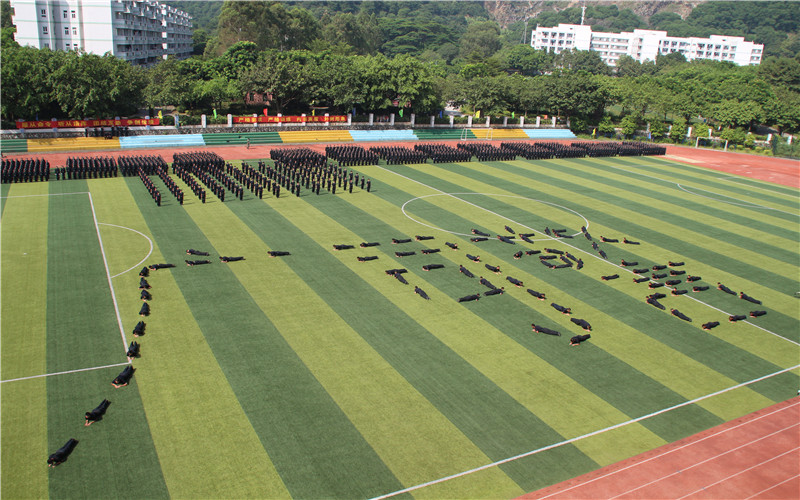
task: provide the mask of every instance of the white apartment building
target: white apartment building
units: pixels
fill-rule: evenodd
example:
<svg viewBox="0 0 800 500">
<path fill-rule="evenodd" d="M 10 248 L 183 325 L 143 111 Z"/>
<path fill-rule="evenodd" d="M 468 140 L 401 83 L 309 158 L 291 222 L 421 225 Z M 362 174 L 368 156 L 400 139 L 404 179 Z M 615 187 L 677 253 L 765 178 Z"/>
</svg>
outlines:
<svg viewBox="0 0 800 500">
<path fill-rule="evenodd" d="M 613 33 L 601 32 L 592 32 L 591 27 L 586 25 L 560 24 L 556 27 L 537 27 L 532 33 L 531 44 L 533 48 L 559 53 L 564 50 L 592 50 L 598 52 L 603 61 L 610 66 L 614 66 L 621 55 L 627 55 L 640 62 L 655 61 L 657 56 L 677 52 L 683 53 L 687 60 L 706 59 L 731 62 L 738 65 L 759 65 L 763 54 L 764 45 L 745 41 L 743 37 L 712 35 L 708 38 L 688 37 L 669 37 L 666 31 L 643 30 L 637 29 L 632 32 Z"/>
<path fill-rule="evenodd" d="M 100 55 L 108 53 L 137 65 L 151 65 L 171 55 L 181 58 L 190 57 L 192 50 L 192 27 L 191 18 L 187 13 L 153 0 L 11 0 L 12 18 L 17 30 L 15 36 L 17 42 L 22 45 L 59 50 L 79 50 Z"/>
</svg>

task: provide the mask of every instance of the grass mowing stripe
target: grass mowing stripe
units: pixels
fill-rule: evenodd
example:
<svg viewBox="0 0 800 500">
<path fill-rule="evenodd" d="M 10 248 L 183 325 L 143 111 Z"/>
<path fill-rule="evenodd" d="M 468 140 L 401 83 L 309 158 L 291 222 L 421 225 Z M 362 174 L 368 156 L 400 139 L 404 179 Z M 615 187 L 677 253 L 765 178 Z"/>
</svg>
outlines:
<svg viewBox="0 0 800 500">
<path fill-rule="evenodd" d="M 636 158 L 626 157 L 624 162 L 647 168 L 651 175 L 663 178 L 667 176 L 678 179 L 674 182 L 680 183 L 691 181 L 714 191 L 722 190 L 731 192 L 745 201 L 749 199 L 758 204 L 791 210 L 796 208 L 797 191 L 789 187 L 771 183 L 761 182 L 759 186 L 759 181 L 745 177 L 738 177 L 737 182 L 731 183 L 721 180 L 724 174 L 709 169 L 693 170 L 680 163 L 669 161 L 663 158 L 643 157 Z M 744 187 L 761 187 L 763 193 L 753 193 Z M 746 181 L 746 185 L 736 184 L 740 181 Z M 712 172 L 718 174 L 713 176 Z"/>
<path fill-rule="evenodd" d="M 228 213 L 215 214 L 222 222 L 209 227 L 207 210 L 186 209 L 217 248 L 222 250 L 234 240 L 239 252 L 250 256 L 245 263 L 231 265 L 231 270 L 280 331 L 283 336 L 402 484 L 411 484 L 423 477 L 434 478 L 488 459 L 384 360 L 318 296 L 315 290 L 299 280 L 292 272 L 301 256 L 268 260 L 269 275 L 279 282 L 296 284 L 285 287 L 275 287 L 272 282 L 262 278 L 267 247 L 264 242 L 244 240 L 240 235 L 249 233 L 250 227 L 244 225 L 264 218 L 265 207 L 260 203 L 226 204 L 236 215 Z M 499 486 L 513 495 L 523 492 L 498 470 L 481 489 L 487 494 Z M 286 307 L 287 303 L 303 304 L 303 314 L 298 315 L 296 309 Z M 293 199 L 272 204 L 276 208 L 295 204 Z M 320 335 L 320 325 L 324 325 L 324 336 Z M 230 219 L 238 215 L 242 220 Z M 314 268 L 318 262 L 309 262 Z"/>
<path fill-rule="evenodd" d="M 421 306 L 405 300 L 410 294 L 399 295 L 397 285 L 380 277 L 373 286 L 385 296 L 391 297 L 396 304 L 504 390 L 563 436 L 574 436 L 627 419 L 626 412 L 635 415 L 650 411 L 641 406 L 616 409 L 601 398 L 608 399 L 612 378 L 627 380 L 628 402 L 638 398 L 631 398 L 630 387 L 645 381 L 647 391 L 636 394 L 652 401 L 652 408 L 659 409 L 663 406 L 665 388 L 599 350 L 599 359 L 593 360 L 606 368 L 602 374 L 581 377 L 585 362 L 564 356 L 566 340 L 558 342 L 553 338 L 551 353 L 559 352 L 561 360 L 542 359 L 538 339 L 533 339 L 526 317 L 531 317 L 528 307 L 507 295 L 492 302 L 474 304 L 480 313 L 472 313 L 473 308 L 464 308 L 450 297 L 435 293 L 431 285 L 452 296 L 452 286 L 478 286 L 456 272 L 454 262 L 465 261 L 463 254 L 446 251 L 437 262 L 446 261 L 446 270 L 425 274 L 424 279 L 416 274 L 409 279 L 429 291 L 434 300 Z M 301 227 L 309 234 L 316 234 L 325 227 L 337 234 L 347 234 L 348 228 L 338 227 L 338 223 L 346 223 L 356 231 L 364 225 L 374 228 L 379 224 L 369 219 L 376 217 L 386 225 L 385 233 L 412 232 L 416 224 L 396 216 L 397 206 L 383 203 L 379 205 L 365 197 L 340 197 L 336 222 L 321 213 L 310 219 L 314 225 Z M 586 450 L 581 443 L 579 448 L 601 464 L 616 461 L 627 452 L 634 453 L 642 450 L 600 446 Z M 363 275 L 364 265 L 356 262 L 351 253 L 340 252 L 337 256 L 342 264 Z M 631 430 L 640 434 L 634 439 L 639 447 L 646 442 L 654 446 L 663 441 L 644 429 Z M 562 404 L 556 394 L 571 394 L 569 399 L 585 410 L 578 415 L 571 406 Z M 457 328 L 443 328 L 439 316 L 461 318 Z M 437 315 L 431 315 L 427 309 L 435 300 Z M 675 394 L 665 396 L 676 403 L 684 400 Z M 354 204 L 353 208 L 343 207 L 345 201 Z M 356 241 L 360 235 L 352 234 L 351 241 Z M 465 287 L 454 296 L 467 292 Z M 383 247 L 383 259 L 389 250 Z"/>
<path fill-rule="evenodd" d="M 683 227 L 675 227 L 656 218 L 647 218 L 637 211 L 622 208 L 626 202 L 621 198 L 616 199 L 619 205 L 599 201 L 592 196 L 592 191 L 586 195 L 580 194 L 587 189 L 569 181 L 553 178 L 538 172 L 537 179 L 548 183 L 548 193 L 552 196 L 560 196 L 562 200 L 571 200 L 571 206 L 586 214 L 594 214 L 592 220 L 600 221 L 610 228 L 631 228 L 628 234 L 632 234 L 637 238 L 643 238 L 684 255 L 691 256 L 695 261 L 708 264 L 712 263 L 724 272 L 755 282 L 766 280 L 770 283 L 770 288 L 755 284 L 753 288 L 748 288 L 749 293 L 762 295 L 770 302 L 778 302 L 795 292 L 796 281 L 776 273 L 765 270 L 738 258 L 742 254 L 752 255 L 752 261 L 762 262 L 771 260 L 762 258 L 748 250 L 731 245 L 727 245 L 717 240 L 695 233 L 692 241 L 699 241 L 703 246 L 674 238 L 669 234 L 684 234 L 688 230 Z M 508 183 L 523 181 L 512 174 L 503 174 L 510 175 Z M 469 175 L 479 178 L 484 173 L 471 171 Z M 653 226 L 664 230 L 654 231 Z M 743 289 L 734 283 L 737 288 Z"/>
<path fill-rule="evenodd" d="M 0 353 L 0 376 L 3 380 L 46 372 L 46 320 L 44 312 L 46 308 L 47 236 L 48 202 L 47 197 L 4 199 L 0 239 L 3 249 L 0 255 L 2 308 L 0 314 L 2 349 Z M 0 393 L 0 417 L 2 424 L 0 455 L 1 498 L 44 498 L 47 494 L 48 475 L 44 465 L 48 452 L 46 411 L 47 397 L 45 381 L 41 379 L 4 384 Z M 3 194 L 39 192 L 46 190 L 47 183 L 16 185 L 10 190 L 3 184 Z"/>
<path fill-rule="evenodd" d="M 110 382 L 121 367 L 46 377 L 49 449 L 54 451 L 70 438 L 76 438 L 81 442 L 68 462 L 50 474 L 49 491 L 51 497 L 92 497 L 103 491 L 114 491 L 120 497 L 144 497 L 165 498 L 167 494 L 146 421 L 140 418 L 125 418 L 143 414 L 135 383 L 123 393 L 113 392 Z M 119 345 L 119 332 L 96 231 L 87 195 L 51 196 L 49 200 L 47 271 L 47 372 L 53 372 L 124 361 L 124 354 Z M 88 428 L 83 425 L 82 414 L 94 407 L 104 399 L 112 400 L 112 406 L 103 421 Z M 86 181 L 70 181 L 50 186 L 52 191 L 86 191 Z M 133 453 L 140 459 L 133 463 L 125 458 Z M 130 488 L 131 483 L 137 485 L 136 491 Z"/>
<path fill-rule="evenodd" d="M 701 351 L 697 352 L 689 348 L 690 343 L 698 341 L 694 329 L 673 318 L 667 318 L 686 332 L 688 342 L 680 341 L 673 336 L 665 335 L 663 331 L 655 330 L 650 331 L 649 335 L 657 335 L 660 340 L 689 356 L 698 358 L 719 372 L 725 374 L 735 380 L 742 376 L 741 370 L 748 371 L 760 367 L 767 371 L 756 371 L 757 376 L 770 371 L 775 365 L 766 364 L 755 357 L 751 357 L 751 362 L 738 370 L 733 369 L 717 357 L 717 353 Z M 465 177 L 461 183 L 476 191 L 485 190 L 485 186 L 479 185 L 475 182 Z M 619 314 L 629 322 L 636 328 L 641 328 L 635 317 L 630 317 L 630 311 L 622 310 Z M 726 349 L 730 352 L 737 352 L 736 359 L 744 353 L 732 347 L 718 344 L 717 349 L 721 348 Z M 464 191 L 463 186 L 456 186 L 448 185 L 454 191 Z M 454 178 L 452 171 L 448 173 L 448 178 Z M 432 174 L 438 172 L 435 170 L 427 170 Z M 417 176 L 423 177 L 421 173 L 416 173 Z M 690 390 L 697 390 L 693 386 Z M 720 386 L 726 386 L 725 382 Z M 436 180 L 430 179 L 433 183 Z M 613 306 L 612 303 L 606 306 Z"/>
<path fill-rule="evenodd" d="M 783 363 L 789 363 L 788 365 L 790 366 L 794 359 L 793 357 L 794 355 L 792 351 L 786 352 L 785 346 L 780 344 L 775 338 L 770 336 L 765 341 L 767 345 L 773 345 L 776 350 L 776 352 L 782 353 L 784 358 L 789 358 L 789 360 L 783 359 Z M 776 359 L 775 355 L 766 355 L 764 359 L 775 359 L 780 362 L 781 360 L 780 354 Z M 688 305 L 693 308 L 703 308 L 707 307 L 693 302 Z M 640 308 L 644 304 L 637 302 L 635 302 L 629 306 L 637 309 L 635 308 Z M 630 315 L 630 311 L 623 308 L 621 311 L 622 317 Z M 770 353 L 774 351 L 772 351 L 766 347 L 762 345 L 760 352 Z M 585 284 L 582 286 L 577 287 L 577 289 L 582 290 L 592 290 L 595 288 L 586 288 Z M 729 372 L 731 371 L 724 365 L 720 365 L 718 369 Z M 606 307 L 614 307 L 614 301 L 610 301 L 612 302 L 599 308 L 602 309 Z M 541 270 L 549 276 L 554 276 L 553 273 L 548 270 Z M 699 355 L 687 352 L 684 348 L 678 347 L 688 354 L 692 356 L 698 356 Z M 707 309 L 702 309 L 700 312 L 707 314 L 710 312 L 714 312 Z M 514 189 L 518 190 L 520 185 L 516 182 L 513 183 Z M 461 191 L 465 190 L 460 186 L 456 187 L 453 187 L 454 190 Z M 639 329 L 640 327 L 634 321 L 632 325 L 634 328 Z M 485 187 L 481 186 L 474 189 L 478 190 L 476 191 L 481 191 Z M 506 255 L 505 260 L 508 262 L 513 262 Z M 764 343 L 763 338 L 763 334 L 758 338 L 762 340 L 762 344 Z M 656 333 L 661 334 L 658 330 L 656 330 L 650 334 Z M 699 356 L 705 356 L 709 353 L 702 353 Z M 648 306 L 644 306 L 648 311 L 650 313 Z M 680 305 L 682 310 L 686 306 Z M 630 298 L 626 298 L 629 302 L 630 302 Z M 758 376 L 758 371 L 754 375 Z M 682 322 L 675 320 L 678 323 L 682 323 Z M 666 339 L 671 341 L 670 337 Z M 778 345 L 774 345 L 775 343 L 778 342 Z M 796 325 L 796 322 L 791 323 Z M 685 327 L 685 324 L 680 327 Z M 688 333 L 692 330 L 687 330 Z M 707 335 L 704 332 L 703 336 Z M 557 287 L 559 285 L 554 283 Z M 561 240 L 564 241 L 569 241 L 567 240 Z M 666 261 L 666 258 L 663 260 Z M 591 297 L 591 293 L 589 296 Z"/>
<path fill-rule="evenodd" d="M 382 485 L 399 484 L 389 471 L 298 357 L 227 266 L 218 263 L 192 268 L 182 266 L 171 271 L 215 357 L 290 494 L 297 497 L 364 496 Z M 211 249 L 212 244 L 181 207 L 166 211 L 145 202 L 140 207 L 152 232 L 165 255 L 178 260 L 187 247 Z M 212 226 L 226 223 L 219 215 L 228 211 L 224 204 L 215 200 L 202 208 L 207 219 L 202 227 L 210 231 Z M 219 252 L 236 251 L 237 241 L 226 241 Z M 271 279 L 266 270 L 260 278 Z M 213 292 L 209 292 L 209 283 L 213 283 Z M 248 235 L 242 235 L 243 245 Z"/>
<path fill-rule="evenodd" d="M 663 190 L 658 188 L 666 186 L 675 197 L 680 197 L 681 203 L 678 207 L 692 207 L 698 204 L 702 207 L 703 212 L 730 221 L 747 225 L 756 230 L 772 235 L 779 235 L 792 240 L 799 214 L 793 214 L 786 211 L 788 207 L 776 208 L 765 205 L 763 201 L 756 197 L 749 201 L 722 186 L 710 191 L 693 185 L 679 183 L 641 172 L 647 168 L 641 164 L 630 160 L 612 161 L 608 159 L 593 159 L 605 169 L 603 174 L 610 174 L 603 179 L 619 179 L 626 183 L 633 179 L 645 182 L 654 187 L 643 194 L 656 196 L 660 199 L 673 199 L 664 195 Z M 573 160 L 573 162 L 581 164 L 586 160 Z"/>
<path fill-rule="evenodd" d="M 142 345 L 142 358 L 136 361 L 136 379 L 158 458 L 170 496 L 181 498 L 211 496 L 251 497 L 256 496 L 284 497 L 288 495 L 215 359 L 170 272 L 162 271 L 150 274 L 152 315 L 145 319 L 147 326 L 146 335 L 136 340 Z M 96 208 L 99 222 L 137 229 L 152 237 L 136 201 L 149 206 L 154 203 L 139 179 L 91 180 Z M 135 233 L 110 226 L 104 240 L 112 269 L 125 270 L 140 260 L 145 249 L 141 235 L 131 241 L 128 236 Z M 141 318 L 137 315 L 139 307 L 138 269 L 114 278 L 123 321 L 128 333 Z M 166 261 L 157 245 L 148 263 Z M 197 460 L 208 455 L 213 449 L 214 460 Z M 177 204 L 162 208 L 166 213 L 176 209 Z"/>
<path fill-rule="evenodd" d="M 793 242 L 798 238 L 797 223 L 797 216 L 755 205 L 736 196 L 731 196 L 721 189 L 711 192 L 704 191 L 694 186 L 682 185 L 668 181 L 646 180 L 639 175 L 630 174 L 641 168 L 636 164 L 623 161 L 613 162 L 606 161 L 600 162 L 603 169 L 603 176 L 589 172 L 597 182 L 612 186 L 632 186 L 631 179 L 643 181 L 653 185 L 653 189 L 639 189 L 639 194 L 645 205 L 652 199 L 669 202 L 673 208 L 669 212 L 681 212 L 687 209 L 702 213 L 711 231 L 723 234 L 725 240 L 734 240 L 739 236 L 739 226 L 748 226 L 748 234 L 759 242 L 765 237 L 773 239 L 777 237 Z M 572 163 L 584 165 L 584 160 L 576 160 Z"/>
<path fill-rule="evenodd" d="M 580 184 L 586 194 L 604 202 L 623 206 L 628 210 L 648 217 L 645 221 L 652 227 L 662 227 L 677 235 L 681 229 L 689 240 L 707 244 L 708 236 L 713 236 L 715 240 L 739 247 L 744 259 L 760 259 L 769 267 L 796 262 L 796 255 L 784 248 L 787 242 L 797 240 L 798 232 L 774 226 L 767 227 L 753 219 L 742 218 L 733 213 L 715 209 L 701 199 L 696 202 L 687 200 L 684 193 L 671 189 L 662 191 L 646 190 L 626 181 L 628 178 L 606 171 L 601 175 L 594 173 L 597 169 L 589 167 L 586 162 L 575 160 L 555 171 L 547 171 L 548 181 L 555 179 L 572 183 L 574 189 Z M 742 235 L 741 226 L 749 227 L 748 236 Z"/>
<path fill-rule="evenodd" d="M 294 227 L 294 217 L 291 226 L 274 232 L 253 228 L 272 248 L 282 248 L 281 243 L 290 240 L 303 250 L 304 260 L 294 259 L 292 269 L 306 282 L 387 361 L 491 459 L 521 449 L 558 438 L 557 434 L 451 350 L 394 304 L 395 300 L 406 300 L 409 307 L 418 306 L 421 299 L 408 290 L 404 291 L 404 298 L 390 301 L 374 292 L 374 288 L 357 275 L 344 268 L 330 250 L 313 243 L 312 236 L 322 243 L 329 231 L 327 224 L 306 226 L 314 218 L 303 218 L 304 222 L 296 221 L 302 228 Z M 555 473 L 563 476 L 594 463 L 573 448 L 539 463 L 543 470 L 552 470 L 556 461 L 571 463 L 569 471 L 561 468 Z M 337 196 L 321 196 L 312 200 L 323 213 L 336 213 L 338 221 L 347 214 L 337 212 Z M 533 476 L 530 470 L 513 466 L 503 470 L 527 491 Z M 320 268 L 338 277 L 333 287 L 319 277 Z M 283 215 L 290 216 L 292 209 L 286 200 L 278 208 Z M 381 271 L 376 270 L 376 275 L 369 280 L 373 283 L 388 280 Z M 448 321 L 446 328 L 460 327 L 460 322 L 455 318 Z M 264 216 L 250 218 L 254 223 L 268 221 Z M 375 328 L 375 317 L 380 318 L 382 327 Z M 492 429 L 492 435 L 487 435 L 486 428 Z M 391 237 L 387 234 L 382 239 L 386 241 Z"/>
<path fill-rule="evenodd" d="M 761 286 L 756 283 L 758 278 L 752 277 L 750 282 L 745 284 L 740 280 L 726 281 L 731 276 L 715 269 L 698 268 L 696 263 L 690 262 L 686 268 L 693 274 L 711 275 L 723 280 L 729 284 L 739 282 L 739 289 L 743 288 L 753 293 L 753 289 L 768 303 L 771 311 L 778 311 L 778 314 L 771 312 L 765 324 L 773 331 L 786 335 L 791 335 L 797 333 L 797 322 L 793 315 L 783 313 L 787 311 L 794 311 L 795 305 L 792 297 Z M 740 311 L 750 304 L 726 294 L 712 292 L 712 295 L 706 294 L 699 299 L 707 302 L 710 297 L 712 305 L 725 307 L 729 311 Z M 509 183 L 509 188 L 518 193 L 524 180 L 512 174 L 505 174 L 500 170 L 495 170 L 498 176 L 506 178 Z M 615 229 L 624 229 L 630 222 L 617 219 L 613 224 Z M 614 256 L 620 245 L 603 245 Z M 650 243 L 658 243 L 668 236 L 659 233 L 656 238 L 650 239 Z M 466 171 L 465 175 L 469 178 L 480 177 L 485 174 Z M 661 263 L 674 258 L 674 254 L 668 253 L 662 257 Z M 575 244 L 580 245 L 589 245 L 579 237 Z M 593 209 L 580 206 L 580 211 L 584 213 Z M 637 258 L 631 259 L 627 253 L 621 257 L 631 260 L 642 260 Z M 490 177 L 491 182 L 496 184 L 500 181 L 495 177 Z M 541 197 L 542 193 L 534 192 L 532 196 Z M 645 246 L 633 247 L 622 245 L 625 247 L 643 249 Z M 555 187 L 548 191 L 552 193 L 556 192 Z M 708 314 L 713 311 L 707 310 L 702 312 Z M 601 218 L 603 214 L 598 214 L 597 219 Z M 561 200 L 556 200 L 562 203 L 567 203 Z M 589 227 L 594 229 L 596 224 Z M 621 250 L 631 251 L 626 248 Z M 476 189 L 482 189 L 482 185 Z M 453 187 L 458 190 L 461 187 Z M 689 304 L 692 306 L 701 304 Z M 614 247 L 614 252 L 610 249 Z M 567 196 L 566 192 L 563 196 Z"/>
<path fill-rule="evenodd" d="M 727 267 L 720 269 L 716 264 L 712 267 L 695 262 L 691 262 L 686 269 L 692 273 L 708 277 L 714 276 L 713 284 L 719 279 L 731 286 L 746 290 L 752 295 L 756 295 L 763 299 L 770 308 L 779 312 L 778 316 L 771 313 L 766 321 L 767 328 L 774 332 L 781 332 L 785 336 L 797 331 L 795 317 L 796 304 L 791 296 L 796 285 L 778 293 L 774 290 L 760 284 L 764 277 L 764 271 L 746 274 L 740 273 L 736 276 L 732 276 L 728 273 L 735 272 L 736 268 Z M 712 298 L 711 304 L 731 312 L 739 311 L 748 306 L 742 301 L 723 294 L 717 294 L 717 298 Z M 657 243 L 663 246 L 679 247 L 685 243 L 681 242 L 673 243 L 666 234 L 651 232 L 652 237 L 648 237 L 649 243 Z M 614 228 L 618 230 L 625 228 L 625 222 L 618 220 L 613 223 Z M 510 176 L 509 181 L 514 183 L 521 182 L 516 177 Z M 674 257 L 671 255 L 665 255 L 662 263 Z M 704 294 L 701 300 L 705 301 L 709 299 L 709 294 Z M 749 282 L 745 283 L 740 279 L 744 276 L 748 278 Z M 625 215 L 622 211 L 618 211 L 619 218 Z M 742 252 L 737 248 L 733 253 L 737 254 Z M 632 246 L 624 249 L 631 253 Z M 791 264 L 796 264 L 797 259 L 793 258 Z M 634 214 L 629 214 L 628 219 L 634 218 Z M 687 254 L 694 257 L 693 252 Z M 754 260 L 760 262 L 767 259 Z M 754 267 L 747 264 L 748 269 Z M 781 269 L 787 268 L 784 264 Z M 622 256 L 630 260 L 628 256 Z M 682 249 L 681 253 L 687 252 Z M 631 260 L 640 260 L 635 258 Z"/>
</svg>

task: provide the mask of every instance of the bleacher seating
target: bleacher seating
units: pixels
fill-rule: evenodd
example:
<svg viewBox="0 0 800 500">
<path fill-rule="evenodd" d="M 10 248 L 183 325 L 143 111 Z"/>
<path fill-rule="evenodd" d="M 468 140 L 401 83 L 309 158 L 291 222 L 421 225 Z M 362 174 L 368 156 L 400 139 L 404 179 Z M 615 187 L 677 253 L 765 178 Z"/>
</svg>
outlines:
<svg viewBox="0 0 800 500">
<path fill-rule="evenodd" d="M 171 134 L 169 135 L 146 135 L 122 137 L 118 139 L 121 149 L 148 148 L 181 147 L 196 147 L 205 145 L 202 134 Z"/>
<path fill-rule="evenodd" d="M 352 130 L 350 131 L 353 141 L 360 142 L 396 141 L 416 141 L 417 139 L 413 130 L 407 129 L 405 130 Z"/>
<path fill-rule="evenodd" d="M 353 138 L 348 130 L 312 130 L 308 131 L 291 131 L 279 132 L 282 143 L 328 142 L 352 142 Z"/>
<path fill-rule="evenodd" d="M 85 137 L 79 137 L 75 138 L 27 139 L 27 148 L 28 152 L 45 152 L 68 151 L 91 150 L 100 150 L 119 149 L 120 145 L 119 138 L 110 138 L 112 139 Z"/>
<path fill-rule="evenodd" d="M 267 132 L 228 133 L 218 133 L 202 134 L 206 146 L 229 145 L 246 145 L 249 138 L 251 145 L 262 144 L 280 144 L 282 141 L 279 132 L 271 131 Z"/>
<path fill-rule="evenodd" d="M 23 153 L 28 152 L 27 139 L 3 139 L 0 143 L 0 150 L 3 154 L 12 153 Z"/>
<path fill-rule="evenodd" d="M 541 139 L 545 140 L 562 139 L 575 139 L 576 137 L 573 132 L 568 129 L 524 129 L 524 131 L 530 139 Z"/>
<path fill-rule="evenodd" d="M 492 140 L 499 139 L 528 139 L 528 136 L 523 129 L 501 129 L 493 128 L 489 129 L 483 128 L 474 128 L 470 130 L 477 139 L 488 139 Z"/>
<path fill-rule="evenodd" d="M 462 134 L 464 133 L 464 129 L 456 128 L 427 128 L 423 129 L 415 129 L 413 132 L 417 139 L 426 141 L 435 140 L 458 140 L 462 139 Z M 470 129 L 466 129 L 466 135 L 465 139 L 476 139 L 475 134 Z"/>
</svg>

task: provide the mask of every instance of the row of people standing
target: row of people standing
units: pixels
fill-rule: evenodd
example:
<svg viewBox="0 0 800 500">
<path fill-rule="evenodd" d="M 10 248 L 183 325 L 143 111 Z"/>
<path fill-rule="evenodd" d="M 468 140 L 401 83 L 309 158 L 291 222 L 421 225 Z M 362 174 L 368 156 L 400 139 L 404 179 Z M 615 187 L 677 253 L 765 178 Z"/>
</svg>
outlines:
<svg viewBox="0 0 800 500">
<path fill-rule="evenodd" d="M 50 176 L 50 165 L 48 161 L 42 158 L 28 159 L 13 159 L 3 158 L 0 168 L 1 172 L 2 183 L 14 183 L 31 182 L 48 181 Z"/>
</svg>

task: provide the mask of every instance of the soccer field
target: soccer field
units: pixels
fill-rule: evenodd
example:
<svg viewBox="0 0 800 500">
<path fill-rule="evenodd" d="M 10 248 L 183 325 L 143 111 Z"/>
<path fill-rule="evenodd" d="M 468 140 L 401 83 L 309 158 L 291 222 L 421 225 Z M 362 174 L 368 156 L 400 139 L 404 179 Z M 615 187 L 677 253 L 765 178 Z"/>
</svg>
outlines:
<svg viewBox="0 0 800 500">
<path fill-rule="evenodd" d="M 796 395 L 800 384 L 800 322 L 798 318 L 800 215 L 798 190 L 652 157 L 612 158 L 353 167 L 372 180 L 372 192 L 254 198 L 200 203 L 181 180 L 172 176 L 187 196 L 181 207 L 154 175 L 167 203 L 157 208 L 139 177 L 2 185 L 1 337 L 2 497 L 7 498 L 372 498 L 387 495 L 424 498 L 508 498 L 562 481 L 693 434 Z M 175 263 L 175 269 L 151 271 L 151 310 L 132 384 L 116 390 L 109 383 L 128 364 L 124 353 L 141 306 L 138 270 L 154 263 Z M 645 303 L 649 283 L 634 283 L 632 270 L 671 262 L 685 263 L 659 272 L 686 270 L 676 287 L 690 292 L 662 299 L 666 312 Z M 583 268 L 550 269 L 539 263 L 547 248 L 568 252 L 583 261 Z M 81 441 L 66 463 L 49 470 L 45 459 L 71 437 Z M 82 416 L 106 398 L 112 402 L 104 420 L 84 428 Z M 461 304 L 457 298 L 489 290 L 477 281 L 482 275 L 506 292 Z M 569 319 L 582 318 L 592 324 L 591 340 L 570 348 L 570 336 L 586 333 Z M 210 252 L 211 265 L 185 266 L 188 247 Z M 533 235 L 534 243 L 498 241 L 506 227 Z M 717 282 L 764 302 L 760 306 L 716 289 Z M 583 225 L 609 258 L 603 260 L 580 231 Z M 560 337 L 531 332 L 531 322 L 562 332 Z M 407 286 L 383 272 L 406 267 Z M 473 227 L 492 236 L 488 241 L 470 242 Z M 574 238 L 551 238 L 544 229 L 565 229 Z M 245 261 L 223 264 L 218 256 L 245 256 Z M 572 308 L 572 317 L 558 313 L 550 302 Z M 289 257 L 268 258 L 268 250 L 289 251 Z M 545 301 L 536 300 L 526 289 L 547 293 Z M 721 324 L 706 332 L 700 325 L 712 320 Z M 515 251 L 541 250 L 516 260 Z M 477 276 L 471 279 L 458 271 L 461 264 Z M 413 292 L 416 285 L 431 297 L 427 301 Z M 355 245 L 354 249 L 334 251 L 333 244 Z M 391 238 L 412 238 L 410 243 L 394 245 Z M 507 276 L 523 281 L 524 288 L 513 287 Z M 379 247 L 359 248 L 360 242 L 380 242 Z M 501 274 L 492 274 L 483 264 L 501 267 Z M 733 314 L 747 316 L 746 321 L 728 322 Z M 691 322 L 669 314 L 678 308 Z M 360 263 L 356 257 L 369 255 L 379 259 Z M 445 265 L 425 273 L 425 264 Z M 399 259 L 394 252 L 417 252 Z"/>
</svg>

